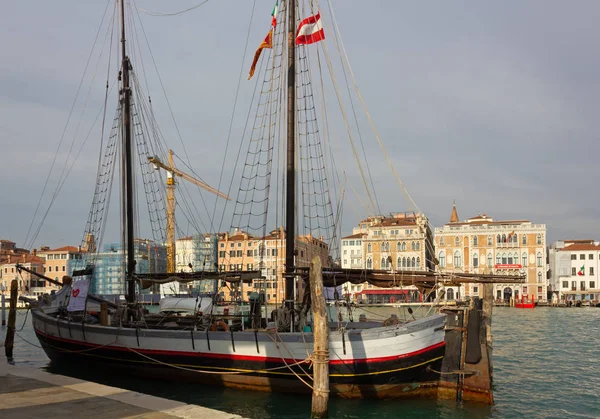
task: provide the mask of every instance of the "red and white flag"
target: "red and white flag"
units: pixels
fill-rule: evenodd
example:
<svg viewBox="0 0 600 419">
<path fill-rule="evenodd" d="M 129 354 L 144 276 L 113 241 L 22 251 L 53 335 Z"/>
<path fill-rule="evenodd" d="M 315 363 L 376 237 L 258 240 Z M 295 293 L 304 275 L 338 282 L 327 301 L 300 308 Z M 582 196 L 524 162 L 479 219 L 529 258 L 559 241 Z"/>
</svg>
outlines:
<svg viewBox="0 0 600 419">
<path fill-rule="evenodd" d="M 297 45 L 304 44 L 311 44 L 325 39 L 324 31 L 322 26 L 319 12 L 316 16 L 311 16 L 301 21 L 297 30 L 296 43 Z"/>
</svg>

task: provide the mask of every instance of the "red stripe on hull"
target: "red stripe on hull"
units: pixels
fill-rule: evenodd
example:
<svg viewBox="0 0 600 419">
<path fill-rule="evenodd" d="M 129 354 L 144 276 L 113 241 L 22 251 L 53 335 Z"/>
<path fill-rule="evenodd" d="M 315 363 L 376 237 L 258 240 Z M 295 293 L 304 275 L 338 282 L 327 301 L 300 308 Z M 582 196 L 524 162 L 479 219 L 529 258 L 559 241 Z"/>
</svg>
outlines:
<svg viewBox="0 0 600 419">
<path fill-rule="evenodd" d="M 145 354 L 199 357 L 208 357 L 238 361 L 283 362 L 290 364 L 302 361 L 301 359 L 295 359 L 260 356 L 249 356 L 245 355 L 197 352 L 158 350 L 152 349 L 133 348 L 137 352 Z M 355 359 L 348 359 L 342 360 L 338 359 L 329 361 L 329 365 L 360 364 L 368 364 L 392 361 L 413 356 L 422 354 L 445 346 L 445 342 L 443 341 L 422 349 L 408 353 L 384 357 Z M 84 346 L 102 348 L 119 351 L 131 351 L 126 347 L 114 346 L 110 345 L 106 346 L 93 344 L 86 342 L 63 338 L 49 335 L 35 329 L 36 333 L 45 337 L 45 338 Z"/>
</svg>

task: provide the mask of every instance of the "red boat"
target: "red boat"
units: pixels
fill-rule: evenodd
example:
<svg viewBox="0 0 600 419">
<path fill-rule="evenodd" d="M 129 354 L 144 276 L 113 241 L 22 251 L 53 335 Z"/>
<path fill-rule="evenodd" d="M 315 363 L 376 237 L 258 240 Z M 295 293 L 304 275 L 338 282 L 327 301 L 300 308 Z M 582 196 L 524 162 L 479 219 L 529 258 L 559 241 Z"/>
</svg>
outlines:
<svg viewBox="0 0 600 419">
<path fill-rule="evenodd" d="M 518 301 L 515 302 L 515 308 L 534 308 L 535 306 L 534 296 L 532 295 L 530 300 L 525 298 L 525 296 L 522 296 L 520 302 Z"/>
</svg>

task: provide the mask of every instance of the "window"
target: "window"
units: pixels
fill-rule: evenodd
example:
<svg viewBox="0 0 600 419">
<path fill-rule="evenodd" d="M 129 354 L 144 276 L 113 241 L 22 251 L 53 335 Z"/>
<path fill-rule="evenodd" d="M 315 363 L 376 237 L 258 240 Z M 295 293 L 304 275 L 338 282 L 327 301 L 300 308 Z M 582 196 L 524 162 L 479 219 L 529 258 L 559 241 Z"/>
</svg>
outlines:
<svg viewBox="0 0 600 419">
<path fill-rule="evenodd" d="M 479 293 L 478 286 L 474 286 L 473 289 L 474 294 L 478 294 Z"/>
<path fill-rule="evenodd" d="M 352 246 L 356 245 L 355 244 L 355 241 L 353 240 L 352 240 L 348 243 Z"/>
<path fill-rule="evenodd" d="M 507 264 L 507 257 L 506 253 L 502 253 L 502 260 L 501 258 L 502 262 L 500 263 L 504 264 Z"/>
<path fill-rule="evenodd" d="M 225 245 L 226 244 L 222 243 L 220 245 L 221 249 L 223 247 L 225 247 Z"/>
<path fill-rule="evenodd" d="M 67 259 L 67 254 L 61 254 L 61 259 Z"/>
<path fill-rule="evenodd" d="M 522 266 L 525 267 L 527 266 L 527 254 L 528 253 L 524 252 L 522 254 Z"/>
<path fill-rule="evenodd" d="M 490 236 L 492 235 L 488 236 L 487 241 L 487 246 L 492 246 L 492 236 Z"/>
<path fill-rule="evenodd" d="M 65 272 L 66 270 L 66 268 L 63 264 L 62 269 L 62 271 Z"/>
<path fill-rule="evenodd" d="M 444 252 L 440 252 L 439 255 L 439 265 L 441 268 L 445 268 L 446 267 L 446 263 L 445 256 Z"/>
<path fill-rule="evenodd" d="M 419 251 L 420 249 L 420 242 L 416 242 L 416 250 Z"/>
<path fill-rule="evenodd" d="M 440 237 L 440 246 L 443 246 L 444 244 L 444 237 L 442 237 L 444 236 Z"/>
<path fill-rule="evenodd" d="M 487 261 L 487 265 L 488 267 L 492 267 L 493 262 L 493 258 L 491 253 L 489 253 L 488 256 Z"/>
<path fill-rule="evenodd" d="M 229 270 L 232 271 L 236 270 L 235 269 L 235 264 L 230 264 L 229 266 Z"/>
<path fill-rule="evenodd" d="M 247 250 L 247 256 L 250 257 L 252 256 L 253 252 L 251 249 L 249 250 Z"/>
<path fill-rule="evenodd" d="M 478 256 L 479 255 L 475 254 L 473 256 L 473 267 L 478 267 L 479 265 Z"/>
<path fill-rule="evenodd" d="M 346 255 L 347 254 L 347 250 L 344 250 L 343 254 Z"/>
<path fill-rule="evenodd" d="M 230 243 L 230 247 L 233 248 L 235 244 L 236 243 Z"/>
<path fill-rule="evenodd" d="M 590 267 L 589 270 L 589 275 L 592 276 L 594 275 L 594 267 Z"/>
<path fill-rule="evenodd" d="M 537 238 L 537 244 L 540 245 L 542 244 L 542 234 L 540 233 L 538 233 Z"/>
<path fill-rule="evenodd" d="M 415 257 L 413 257 L 411 263 L 411 267 L 414 268 L 416 267 L 416 262 Z"/>
<path fill-rule="evenodd" d="M 460 240 L 458 236 L 456 237 L 455 238 L 455 246 L 459 246 L 460 244 Z"/>
<path fill-rule="evenodd" d="M 537 265 L 538 267 L 542 267 L 542 256 L 541 252 L 538 252 L 537 255 Z"/>
<path fill-rule="evenodd" d="M 401 251 L 402 249 L 402 244 L 403 243 L 399 242 L 397 244 L 397 251 Z"/>
<path fill-rule="evenodd" d="M 473 246 L 478 246 L 478 238 L 479 237 L 475 236 L 473 238 Z"/>
<path fill-rule="evenodd" d="M 48 260 L 53 260 L 53 255 L 52 254 L 48 254 L 47 257 Z"/>
<path fill-rule="evenodd" d="M 405 251 L 406 249 L 406 244 L 404 241 L 402 244 L 402 251 Z"/>
<path fill-rule="evenodd" d="M 527 245 L 527 237 L 524 233 L 522 236 L 522 245 Z"/>
<path fill-rule="evenodd" d="M 454 266 L 457 267 L 461 267 L 462 265 L 462 259 L 459 251 L 455 251 L 454 254 Z"/>
<path fill-rule="evenodd" d="M 396 267 L 399 269 L 402 265 L 402 258 L 398 257 Z"/>
<path fill-rule="evenodd" d="M 582 290 L 582 291 L 586 289 L 585 286 L 585 281 L 580 281 L 580 290 Z"/>
<path fill-rule="evenodd" d="M 372 269 L 372 260 L 373 259 L 369 258 L 367 260 L 367 269 Z"/>
<path fill-rule="evenodd" d="M 407 266 L 407 260 L 404 256 L 402 259 L 402 268 L 406 268 Z"/>
<path fill-rule="evenodd" d="M 590 281 L 590 289 L 595 289 L 595 281 Z"/>
<path fill-rule="evenodd" d="M 247 270 L 249 271 L 253 270 L 253 266 L 250 262 L 248 265 L 247 263 Z"/>
<path fill-rule="evenodd" d="M 576 275 L 576 269 L 577 268 L 573 267 L 571 269 L 571 275 L 574 276 Z"/>
<path fill-rule="evenodd" d="M 588 257 L 589 260 L 593 260 L 594 258 L 593 259 L 593 254 L 589 254 Z"/>
<path fill-rule="evenodd" d="M 568 288 L 568 281 L 562 281 L 562 288 Z"/>
<path fill-rule="evenodd" d="M 417 257 L 416 260 L 416 266 L 417 270 L 420 270 L 421 266 L 421 262 L 420 257 Z"/>
<path fill-rule="evenodd" d="M 538 272 L 538 283 L 542 283 L 542 273 L 540 272 Z"/>
<path fill-rule="evenodd" d="M 577 289 L 576 285 L 576 281 L 571 281 L 571 290 L 574 291 Z"/>
<path fill-rule="evenodd" d="M 571 254 L 571 260 L 576 260 L 577 258 L 578 257 L 574 254 Z"/>
<path fill-rule="evenodd" d="M 496 259 L 496 264 L 501 264 L 501 255 L 498 253 L 497 252 Z"/>
<path fill-rule="evenodd" d="M 372 252 L 372 244 L 370 243 L 368 243 L 367 248 L 367 252 Z"/>
<path fill-rule="evenodd" d="M 343 241 L 343 245 L 346 246 L 348 245 L 348 241 L 344 240 L 346 241 Z"/>
<path fill-rule="evenodd" d="M 237 257 L 241 257 L 243 256 L 243 252 L 242 250 L 238 250 L 237 253 Z"/>
<path fill-rule="evenodd" d="M 416 246 L 414 241 L 412 242 L 411 243 L 411 249 L 412 251 L 416 250 Z"/>
<path fill-rule="evenodd" d="M 384 242 L 382 245 L 382 251 L 388 252 L 390 249 L 390 247 L 389 242 Z"/>
<path fill-rule="evenodd" d="M 513 264 L 513 255 L 514 254 L 510 253 L 509 252 L 508 257 L 507 263 L 509 264 Z"/>
</svg>

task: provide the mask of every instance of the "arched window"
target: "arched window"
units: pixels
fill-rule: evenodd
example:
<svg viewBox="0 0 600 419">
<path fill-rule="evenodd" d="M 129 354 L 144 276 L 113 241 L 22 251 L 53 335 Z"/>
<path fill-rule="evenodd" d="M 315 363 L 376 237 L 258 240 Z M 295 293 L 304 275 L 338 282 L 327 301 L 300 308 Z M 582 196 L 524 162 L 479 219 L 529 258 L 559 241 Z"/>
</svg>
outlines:
<svg viewBox="0 0 600 419">
<path fill-rule="evenodd" d="M 406 243 L 404 242 L 402 242 L 402 251 L 406 251 Z"/>
<path fill-rule="evenodd" d="M 473 257 L 473 267 L 477 267 L 479 266 L 478 255 L 479 254 L 474 254 Z"/>
<path fill-rule="evenodd" d="M 372 269 L 372 260 L 373 259 L 369 258 L 367 260 L 367 269 Z"/>
<path fill-rule="evenodd" d="M 514 234 L 512 237 L 512 239 L 513 243 L 517 244 L 518 242 L 518 234 Z"/>
<path fill-rule="evenodd" d="M 487 259 L 487 265 L 490 269 L 492 266 L 493 262 L 493 258 L 491 253 L 489 253 Z"/>
<path fill-rule="evenodd" d="M 397 245 L 397 251 L 401 251 L 402 250 L 401 247 L 402 246 L 401 242 L 398 242 Z"/>
<path fill-rule="evenodd" d="M 383 249 L 384 251 L 388 251 L 390 250 L 390 246 L 389 242 L 384 242 L 383 245 Z"/>
<path fill-rule="evenodd" d="M 501 241 L 501 237 L 498 233 L 497 238 L 497 243 L 500 243 Z"/>
<path fill-rule="evenodd" d="M 460 240 L 458 236 L 456 236 L 455 239 L 455 246 L 459 246 L 460 244 Z"/>
<path fill-rule="evenodd" d="M 542 272 L 538 272 L 538 283 L 542 283 Z"/>
<path fill-rule="evenodd" d="M 398 257 L 397 259 L 397 263 L 396 265 L 397 269 L 400 269 L 402 265 L 402 261 L 401 257 Z"/>
<path fill-rule="evenodd" d="M 421 268 L 421 262 L 420 257 L 417 257 L 416 260 L 416 266 L 417 270 L 420 270 Z"/>
<path fill-rule="evenodd" d="M 497 252 L 496 259 L 496 264 L 501 264 L 501 255 L 498 253 Z"/>
<path fill-rule="evenodd" d="M 503 253 L 502 256 L 502 261 L 501 263 L 503 264 L 507 264 L 507 257 L 506 253 Z"/>
<path fill-rule="evenodd" d="M 439 242 L 441 247 L 442 246 L 444 245 L 444 238 L 445 237 L 441 236 Z"/>
<path fill-rule="evenodd" d="M 454 254 L 454 266 L 457 267 L 461 267 L 462 265 L 462 259 L 459 251 L 455 251 Z"/>
<path fill-rule="evenodd" d="M 415 268 L 416 264 L 416 262 L 415 257 L 412 257 L 411 266 L 413 268 Z"/>
<path fill-rule="evenodd" d="M 443 251 L 439 253 L 439 265 L 441 268 L 445 268 L 446 267 L 446 263 L 445 254 Z"/>
<path fill-rule="evenodd" d="M 478 246 L 478 238 L 479 237 L 475 236 L 473 238 L 473 246 Z"/>
<path fill-rule="evenodd" d="M 487 239 L 487 244 L 488 246 L 492 246 L 492 237 L 490 234 Z"/>
<path fill-rule="evenodd" d="M 507 263 L 509 264 L 513 264 L 513 255 L 514 254 L 510 253 L 509 252 L 508 257 Z"/>
<path fill-rule="evenodd" d="M 416 250 L 419 251 L 420 249 L 420 242 L 416 242 Z"/>
<path fill-rule="evenodd" d="M 528 253 L 524 252 L 522 254 L 522 266 L 525 267 L 527 266 L 527 254 Z"/>
<path fill-rule="evenodd" d="M 446 294 L 446 299 L 449 300 L 454 300 L 454 289 L 452 288 L 448 288 Z"/>
<path fill-rule="evenodd" d="M 542 267 L 542 256 L 541 252 L 538 252 L 537 255 L 537 267 Z"/>
<path fill-rule="evenodd" d="M 370 243 L 368 243 L 367 248 L 367 252 L 370 252 L 368 253 L 372 252 L 372 244 Z"/>
<path fill-rule="evenodd" d="M 522 245 L 527 245 L 527 238 L 526 234 L 523 234 L 522 237 Z"/>
<path fill-rule="evenodd" d="M 387 260 L 386 258 L 382 258 L 381 261 L 381 269 L 386 269 L 387 267 Z"/>
<path fill-rule="evenodd" d="M 542 244 L 542 235 L 543 234 L 539 233 L 537 235 L 537 244 L 540 245 Z"/>
<path fill-rule="evenodd" d="M 416 250 L 415 244 L 414 240 L 412 243 L 411 241 L 411 249 L 412 251 Z"/>
<path fill-rule="evenodd" d="M 504 233 L 502 236 L 502 243 L 506 243 L 507 242 L 506 237 L 506 236 Z"/>
<path fill-rule="evenodd" d="M 406 257 L 403 257 L 402 260 L 402 268 L 406 268 L 407 266 Z"/>
</svg>

